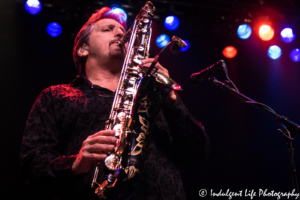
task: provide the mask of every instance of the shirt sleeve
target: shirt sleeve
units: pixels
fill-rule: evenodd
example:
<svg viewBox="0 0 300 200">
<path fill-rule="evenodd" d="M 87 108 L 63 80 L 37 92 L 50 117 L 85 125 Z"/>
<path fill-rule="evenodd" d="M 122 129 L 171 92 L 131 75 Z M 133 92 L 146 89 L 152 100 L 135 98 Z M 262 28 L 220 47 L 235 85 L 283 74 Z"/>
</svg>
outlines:
<svg viewBox="0 0 300 200">
<path fill-rule="evenodd" d="M 28 119 L 26 125 L 21 148 L 21 170 L 26 182 L 38 185 L 54 186 L 58 184 L 65 184 L 67 180 L 72 180 L 75 176 L 72 174 L 71 167 L 76 158 L 75 155 L 66 156 L 62 155 L 59 143 L 59 132 L 58 130 L 52 103 L 53 103 L 51 87 L 46 89 L 39 95 L 32 108 Z"/>
<path fill-rule="evenodd" d="M 177 94 L 177 98 L 172 106 L 168 106 L 164 105 L 156 123 L 158 130 L 160 139 L 160 143 L 164 142 L 160 145 L 171 159 L 180 164 L 195 164 L 207 158 L 209 153 L 210 147 L 210 143 L 206 132 L 202 123 L 194 119 L 185 106 Z M 168 146 L 166 141 L 162 138 L 168 136 Z"/>
</svg>

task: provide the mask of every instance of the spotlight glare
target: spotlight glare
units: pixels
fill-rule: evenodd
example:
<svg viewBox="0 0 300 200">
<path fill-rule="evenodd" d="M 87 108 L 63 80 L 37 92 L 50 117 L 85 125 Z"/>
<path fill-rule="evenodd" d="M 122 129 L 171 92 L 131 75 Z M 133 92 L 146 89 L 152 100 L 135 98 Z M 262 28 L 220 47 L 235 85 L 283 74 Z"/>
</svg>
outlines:
<svg viewBox="0 0 300 200">
<path fill-rule="evenodd" d="M 59 36 L 61 34 L 62 30 L 61 26 L 57 23 L 53 22 L 54 23 L 50 23 L 47 27 L 47 31 L 50 36 L 55 37 Z"/>
<path fill-rule="evenodd" d="M 164 47 L 169 43 L 170 39 L 166 34 L 161 34 L 163 35 L 158 36 L 156 40 L 156 43 L 158 47 L 162 48 Z"/>
<path fill-rule="evenodd" d="M 282 52 L 280 48 L 281 47 L 279 47 L 275 45 L 271 46 L 270 46 L 268 50 L 268 55 L 271 59 L 275 59 L 274 60 L 279 58 L 282 54 Z"/>
<path fill-rule="evenodd" d="M 166 17 L 166 18 L 164 22 L 164 26 L 165 24 L 166 29 L 171 30 L 171 31 L 177 29 L 179 25 L 179 19 L 175 16 L 170 16 Z"/>
<path fill-rule="evenodd" d="M 187 51 L 189 49 L 190 45 L 190 43 L 186 40 L 182 40 L 188 45 L 185 47 L 181 47 L 180 50 L 182 52 Z"/>
<path fill-rule="evenodd" d="M 282 30 L 281 33 L 281 37 L 284 42 L 288 43 L 292 42 L 295 38 L 295 34 L 293 34 L 293 30 L 290 28 L 286 28 Z"/>
<path fill-rule="evenodd" d="M 227 58 L 231 58 L 235 57 L 237 53 L 237 49 L 235 47 L 231 46 L 228 46 L 224 48 L 223 52 L 222 52 L 225 57 Z"/>
<path fill-rule="evenodd" d="M 118 15 L 122 14 L 125 16 L 125 20 L 124 18 L 125 22 L 127 20 L 127 16 L 126 12 L 122 9 L 118 7 L 113 7 L 112 10 L 112 12 Z"/>
<path fill-rule="evenodd" d="M 290 58 L 295 62 L 299 62 L 300 60 L 300 49 L 296 48 L 298 49 L 293 49 L 290 54 Z"/>
<path fill-rule="evenodd" d="M 238 36 L 242 39 L 248 39 L 250 36 L 252 32 L 252 30 L 250 26 L 246 24 L 242 24 L 244 25 L 240 25 L 237 30 L 237 32 Z"/>
<path fill-rule="evenodd" d="M 264 41 L 268 41 L 272 39 L 274 35 L 274 31 L 273 28 L 268 25 L 265 25 L 261 26 L 259 30 L 259 34 L 260 38 Z"/>
<path fill-rule="evenodd" d="M 34 15 L 40 12 L 41 8 L 41 5 L 39 1 L 37 0 L 27 0 L 25 4 L 25 10 L 29 13 L 33 15 Z"/>
</svg>

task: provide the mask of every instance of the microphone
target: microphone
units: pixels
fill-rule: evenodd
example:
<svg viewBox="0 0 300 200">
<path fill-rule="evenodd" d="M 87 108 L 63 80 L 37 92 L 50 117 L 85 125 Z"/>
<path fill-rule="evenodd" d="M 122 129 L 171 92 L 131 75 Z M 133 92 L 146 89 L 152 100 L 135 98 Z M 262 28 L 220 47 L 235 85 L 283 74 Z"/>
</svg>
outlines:
<svg viewBox="0 0 300 200">
<path fill-rule="evenodd" d="M 172 39 L 173 42 L 170 48 L 171 52 L 174 54 L 178 54 L 180 50 L 181 47 L 186 47 L 187 45 L 183 40 L 176 36 L 173 36 Z"/>
<path fill-rule="evenodd" d="M 211 66 L 206 68 L 203 70 L 197 73 L 193 73 L 190 78 L 190 82 L 193 84 L 200 84 L 203 80 L 208 78 L 208 77 L 212 76 L 212 74 L 220 68 L 223 67 L 223 68 L 226 72 L 226 64 L 224 60 L 221 60 Z"/>
</svg>

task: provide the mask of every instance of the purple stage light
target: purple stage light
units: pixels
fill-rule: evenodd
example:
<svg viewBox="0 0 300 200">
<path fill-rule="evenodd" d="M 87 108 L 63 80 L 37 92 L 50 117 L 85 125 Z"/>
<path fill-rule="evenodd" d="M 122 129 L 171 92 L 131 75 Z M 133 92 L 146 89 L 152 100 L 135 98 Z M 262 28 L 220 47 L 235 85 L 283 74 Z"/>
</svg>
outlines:
<svg viewBox="0 0 300 200">
<path fill-rule="evenodd" d="M 59 36 L 61 34 L 62 30 L 61 26 L 57 23 L 53 22 L 54 23 L 50 23 L 47 27 L 47 31 L 50 36 L 55 37 Z"/>
<path fill-rule="evenodd" d="M 41 8 L 41 3 L 37 0 L 27 0 L 25 4 L 25 10 L 29 13 L 33 15 L 34 15 L 40 12 Z"/>
<path fill-rule="evenodd" d="M 297 49 L 292 50 L 290 54 L 290 58 L 295 62 L 299 62 L 300 60 L 300 49 L 297 48 Z"/>
<path fill-rule="evenodd" d="M 290 28 L 286 28 L 282 30 L 281 33 L 281 37 L 284 42 L 288 43 L 292 42 L 295 38 L 295 34 L 294 34 L 292 29 Z"/>
</svg>

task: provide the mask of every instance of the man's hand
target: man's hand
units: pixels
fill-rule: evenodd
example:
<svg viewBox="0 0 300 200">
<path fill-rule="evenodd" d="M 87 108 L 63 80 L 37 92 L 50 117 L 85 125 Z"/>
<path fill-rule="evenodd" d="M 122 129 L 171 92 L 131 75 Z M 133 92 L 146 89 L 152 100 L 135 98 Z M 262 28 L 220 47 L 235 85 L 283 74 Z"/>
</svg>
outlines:
<svg viewBox="0 0 300 200">
<path fill-rule="evenodd" d="M 165 103 L 168 105 L 172 105 L 176 99 L 177 97 L 173 90 L 172 90 L 167 97 L 166 96 Z M 168 78 L 169 76 L 169 74 L 167 69 L 162 66 L 158 61 L 155 66 L 158 70 L 158 72 L 159 72 L 167 76 Z M 151 63 L 153 62 L 154 58 L 147 58 L 143 60 L 142 61 L 142 65 L 146 67 L 150 67 Z"/>
<path fill-rule="evenodd" d="M 117 139 L 115 136 L 115 131 L 113 130 L 102 130 L 88 137 L 83 143 L 79 153 L 78 154 L 75 161 L 72 166 L 72 172 L 77 175 L 78 174 L 85 173 L 89 171 L 93 165 L 98 164 L 103 161 L 104 161 L 107 156 L 106 152 L 113 152 L 114 149 L 116 144 Z"/>
</svg>

